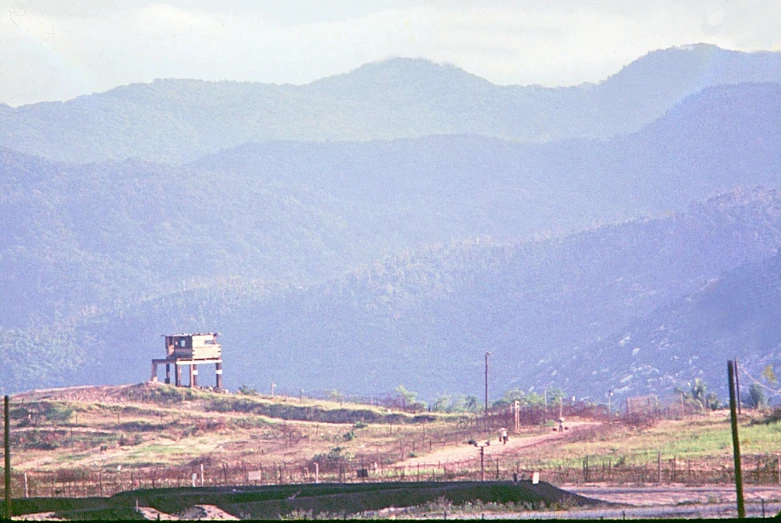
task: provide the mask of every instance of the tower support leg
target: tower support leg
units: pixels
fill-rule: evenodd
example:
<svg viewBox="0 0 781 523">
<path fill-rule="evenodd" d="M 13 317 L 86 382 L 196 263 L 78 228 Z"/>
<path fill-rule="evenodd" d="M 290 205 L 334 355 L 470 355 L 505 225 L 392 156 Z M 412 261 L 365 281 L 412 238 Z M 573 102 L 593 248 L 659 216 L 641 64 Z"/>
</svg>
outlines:
<svg viewBox="0 0 781 523">
<path fill-rule="evenodd" d="M 223 386 L 222 371 L 222 362 L 217 362 L 216 364 L 215 362 L 216 371 L 215 369 L 216 377 L 216 388 L 217 390 L 221 390 Z"/>
<path fill-rule="evenodd" d="M 170 364 L 167 363 L 166 366 L 166 373 L 165 382 L 166 384 L 170 384 L 171 383 L 171 379 Z"/>
</svg>

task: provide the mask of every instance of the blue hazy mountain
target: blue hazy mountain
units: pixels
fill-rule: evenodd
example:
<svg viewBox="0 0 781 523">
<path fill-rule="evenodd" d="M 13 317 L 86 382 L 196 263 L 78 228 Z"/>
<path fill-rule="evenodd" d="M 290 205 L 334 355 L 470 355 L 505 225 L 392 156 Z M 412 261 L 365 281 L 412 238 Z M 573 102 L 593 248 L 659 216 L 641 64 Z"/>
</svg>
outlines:
<svg viewBox="0 0 781 523">
<path fill-rule="evenodd" d="M 353 142 L 270 141 L 249 143 L 178 166 L 134 160 L 79 164 L 57 162 L 4 149 L 0 153 L 0 340 L 4 386 L 8 389 L 89 381 L 110 382 L 145 379 L 148 358 L 156 356 L 161 332 L 217 329 L 225 334 L 227 386 L 273 379 L 295 390 L 325 388 L 377 392 L 402 383 L 424 392 L 473 391 L 483 352 L 490 349 L 502 363 L 495 374 L 498 386 L 561 386 L 590 395 L 591 380 L 560 377 L 574 353 L 612 339 L 667 304 L 685 298 L 714 277 L 771 256 L 779 246 L 777 188 L 781 161 L 781 86 L 770 82 L 709 87 L 681 101 L 663 116 L 635 132 L 606 140 L 580 139 L 532 144 L 465 134 Z M 607 353 L 601 358 L 583 357 L 595 373 L 614 360 Z M 606 383 L 622 371 L 618 357 Z M 740 189 L 763 184 L 771 190 Z"/>
<path fill-rule="evenodd" d="M 39 103 L 16 108 L 0 105 L 0 146 L 59 161 L 82 162 L 136 158 L 152 161 L 180 163 L 251 141 L 286 140 L 313 141 L 362 141 L 420 137 L 435 134 L 474 134 L 524 142 L 543 142 L 574 138 L 605 138 L 635 131 L 660 117 L 681 100 L 708 87 L 749 82 L 781 82 L 781 52 L 744 53 L 728 51 L 706 44 L 650 52 L 600 83 L 563 88 L 545 88 L 538 86 L 497 86 L 455 67 L 416 59 L 392 59 L 363 66 L 347 74 L 334 76 L 301 86 L 167 79 L 145 84 L 134 84 L 64 102 Z"/>
</svg>

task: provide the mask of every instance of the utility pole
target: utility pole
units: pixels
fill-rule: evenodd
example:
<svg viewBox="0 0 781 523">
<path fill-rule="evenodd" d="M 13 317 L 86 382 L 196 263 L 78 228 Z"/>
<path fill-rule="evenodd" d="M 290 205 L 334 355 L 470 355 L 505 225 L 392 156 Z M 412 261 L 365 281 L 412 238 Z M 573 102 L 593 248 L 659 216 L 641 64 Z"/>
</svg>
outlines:
<svg viewBox="0 0 781 523">
<path fill-rule="evenodd" d="M 487 427 L 488 417 L 489 395 L 489 367 L 488 363 L 489 361 L 490 352 L 486 351 L 485 356 L 485 416 L 486 429 Z"/>
<path fill-rule="evenodd" d="M 745 519 L 742 477 L 740 451 L 738 432 L 736 401 L 735 365 L 733 361 L 728 361 L 728 380 L 730 400 L 730 409 L 734 459 L 735 477 L 737 503 L 738 519 Z"/>
<path fill-rule="evenodd" d="M 4 395 L 4 460 L 5 502 L 5 519 L 11 522 L 12 514 L 12 508 L 11 504 L 12 500 L 11 483 L 11 465 L 10 442 L 10 399 L 8 395 Z"/>
</svg>

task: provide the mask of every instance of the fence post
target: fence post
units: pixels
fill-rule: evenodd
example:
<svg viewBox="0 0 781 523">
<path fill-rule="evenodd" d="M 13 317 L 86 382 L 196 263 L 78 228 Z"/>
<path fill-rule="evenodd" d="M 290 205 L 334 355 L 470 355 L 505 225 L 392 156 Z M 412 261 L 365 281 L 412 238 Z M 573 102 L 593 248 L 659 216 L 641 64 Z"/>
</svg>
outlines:
<svg viewBox="0 0 781 523">
<path fill-rule="evenodd" d="M 745 512 L 743 496 L 743 491 L 741 467 L 740 450 L 738 431 L 736 405 L 735 367 L 733 361 L 728 361 L 728 380 L 730 399 L 730 408 L 733 448 L 733 452 L 735 472 L 735 478 L 737 503 L 738 519 L 745 519 Z"/>
<path fill-rule="evenodd" d="M 12 510 L 11 471 L 10 436 L 10 397 L 7 395 L 4 396 L 4 462 L 5 472 L 4 476 L 5 486 L 5 518 L 10 521 L 13 514 Z"/>
<path fill-rule="evenodd" d="M 658 478 L 657 483 L 661 484 L 662 482 L 662 470 L 661 457 L 661 453 L 659 450 L 657 453 L 657 470 Z"/>
</svg>

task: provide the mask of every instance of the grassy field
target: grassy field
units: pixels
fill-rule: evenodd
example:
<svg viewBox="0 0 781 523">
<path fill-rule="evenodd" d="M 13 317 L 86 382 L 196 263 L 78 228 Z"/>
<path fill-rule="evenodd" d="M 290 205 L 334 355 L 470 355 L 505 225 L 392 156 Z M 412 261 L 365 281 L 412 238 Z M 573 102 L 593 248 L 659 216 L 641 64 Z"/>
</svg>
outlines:
<svg viewBox="0 0 781 523">
<path fill-rule="evenodd" d="M 666 420 L 640 427 L 618 422 L 611 425 L 601 425 L 583 433 L 556 448 L 555 453 L 542 452 L 536 457 L 539 463 L 551 466 L 579 464 L 586 455 L 599 460 L 611 459 L 615 461 L 630 458 L 651 458 L 691 460 L 722 458 L 732 458 L 732 439 L 728 411 L 723 410 L 696 415 L 680 420 Z M 781 453 L 781 423 L 761 423 L 766 414 L 752 412 L 742 415 L 739 429 L 741 450 L 744 455 Z"/>
</svg>

